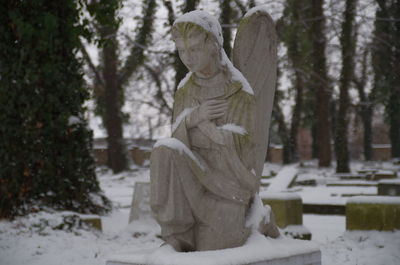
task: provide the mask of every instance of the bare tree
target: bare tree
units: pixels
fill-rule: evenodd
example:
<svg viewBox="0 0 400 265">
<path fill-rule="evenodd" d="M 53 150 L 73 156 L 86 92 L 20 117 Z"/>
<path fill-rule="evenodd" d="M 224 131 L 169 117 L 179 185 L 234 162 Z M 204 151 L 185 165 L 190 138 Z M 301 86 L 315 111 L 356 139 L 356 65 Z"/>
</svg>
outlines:
<svg viewBox="0 0 400 265">
<path fill-rule="evenodd" d="M 311 60 L 312 64 L 313 82 L 312 81 L 313 88 L 312 90 L 316 92 L 315 108 L 316 120 L 316 138 L 318 147 L 317 151 L 317 155 L 320 167 L 329 167 L 331 164 L 331 135 L 330 112 L 330 107 L 331 91 L 330 84 L 328 79 L 327 70 L 325 50 L 326 50 L 326 39 L 324 31 L 325 29 L 325 17 L 323 9 L 324 0 L 312 0 L 311 9 L 311 27 L 310 31 L 312 46 L 312 53 Z"/>
<path fill-rule="evenodd" d="M 81 46 L 84 57 L 95 77 L 94 88 L 94 92 L 98 111 L 101 116 L 107 132 L 107 139 L 108 147 L 107 152 L 108 158 L 107 165 L 116 173 L 124 170 L 128 167 L 123 136 L 123 114 L 121 109 L 124 102 L 124 90 L 133 74 L 144 63 L 145 59 L 144 49 L 150 41 L 153 28 L 154 16 L 156 8 L 156 0 L 143 1 L 143 8 L 144 14 L 128 56 L 124 62 L 118 57 L 119 49 L 118 42 L 116 37 L 119 29 L 119 22 L 117 16 L 117 12 L 120 7 L 121 0 L 107 0 L 109 1 L 92 2 L 91 8 L 103 11 L 102 16 L 96 16 L 96 28 L 104 43 L 101 48 L 101 61 L 100 65 L 96 67 L 91 60 L 83 45 Z"/>
<path fill-rule="evenodd" d="M 335 142 L 337 165 L 336 171 L 339 173 L 350 172 L 349 162 L 348 139 L 349 91 L 354 74 L 354 66 L 355 44 L 356 40 L 354 22 L 355 20 L 357 0 L 346 0 L 346 4 L 342 26 L 342 30 L 340 38 L 342 57 L 342 67 L 340 77 L 340 85 L 339 108 L 336 131 Z"/>
</svg>

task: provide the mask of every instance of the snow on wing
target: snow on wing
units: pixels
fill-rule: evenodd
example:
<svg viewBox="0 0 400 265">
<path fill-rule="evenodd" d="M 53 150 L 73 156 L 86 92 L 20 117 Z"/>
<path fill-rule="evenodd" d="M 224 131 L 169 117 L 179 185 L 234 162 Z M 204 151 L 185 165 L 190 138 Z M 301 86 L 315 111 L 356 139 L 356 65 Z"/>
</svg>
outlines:
<svg viewBox="0 0 400 265">
<path fill-rule="evenodd" d="M 277 61 L 277 37 L 273 20 L 263 8 L 256 7 L 248 11 L 248 12 L 241 21 L 239 25 L 234 44 L 233 53 L 233 64 L 245 77 L 254 91 L 256 100 L 256 123 L 255 140 L 257 144 L 256 154 L 258 158 L 255 169 L 257 177 L 261 177 L 262 172 L 268 145 L 269 129 L 276 83 Z"/>
</svg>

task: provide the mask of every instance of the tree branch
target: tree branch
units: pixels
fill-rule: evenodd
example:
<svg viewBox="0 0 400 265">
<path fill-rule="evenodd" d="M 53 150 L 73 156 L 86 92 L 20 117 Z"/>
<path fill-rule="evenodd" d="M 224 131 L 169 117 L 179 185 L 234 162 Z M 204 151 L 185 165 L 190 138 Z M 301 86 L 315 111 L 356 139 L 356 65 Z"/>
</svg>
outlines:
<svg viewBox="0 0 400 265">
<path fill-rule="evenodd" d="M 135 39 L 134 43 L 140 43 L 145 48 L 151 39 L 151 32 L 153 31 L 153 27 L 154 17 L 156 9 L 156 0 L 150 0 L 148 1 L 144 1 L 143 9 L 145 13 L 142 19 L 142 24 Z M 135 45 L 131 48 L 131 52 L 126 60 L 124 65 L 121 69 L 119 77 L 119 81 L 122 88 L 126 83 L 139 66 L 141 66 L 145 60 L 144 51 L 142 48 L 137 45 Z"/>
<path fill-rule="evenodd" d="M 96 79 L 96 82 L 100 84 L 102 86 L 104 86 L 104 82 L 98 70 L 91 59 L 90 56 L 87 51 L 81 40 L 80 41 L 80 49 L 83 55 L 84 60 L 85 60 Z"/>
</svg>

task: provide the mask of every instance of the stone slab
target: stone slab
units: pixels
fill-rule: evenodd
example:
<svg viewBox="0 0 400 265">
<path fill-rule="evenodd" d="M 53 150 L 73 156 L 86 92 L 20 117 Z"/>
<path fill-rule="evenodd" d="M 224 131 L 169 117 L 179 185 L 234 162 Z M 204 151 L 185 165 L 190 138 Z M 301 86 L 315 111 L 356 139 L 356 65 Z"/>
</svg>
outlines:
<svg viewBox="0 0 400 265">
<path fill-rule="evenodd" d="M 109 265 L 201 265 L 321 265 L 321 253 L 318 246 L 313 242 L 282 237 L 277 239 L 266 238 L 259 234 L 251 237 L 245 245 L 241 247 L 221 250 L 180 253 L 173 250 L 167 245 L 158 248 L 132 251 L 128 254 L 120 254 L 109 258 L 106 264 Z"/>
</svg>

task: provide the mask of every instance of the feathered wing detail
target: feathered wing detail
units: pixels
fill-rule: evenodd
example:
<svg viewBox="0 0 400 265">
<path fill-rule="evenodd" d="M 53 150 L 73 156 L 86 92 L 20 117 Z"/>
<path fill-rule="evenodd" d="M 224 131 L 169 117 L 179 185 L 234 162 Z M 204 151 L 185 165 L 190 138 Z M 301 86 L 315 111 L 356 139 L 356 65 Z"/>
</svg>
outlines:
<svg viewBox="0 0 400 265">
<path fill-rule="evenodd" d="M 277 65 L 277 37 L 275 29 L 275 25 L 271 17 L 263 8 L 256 7 L 249 10 L 240 23 L 237 32 L 233 49 L 233 64 L 243 75 L 248 81 L 254 92 L 256 100 L 256 105 L 255 110 L 256 114 L 255 121 L 256 126 L 255 131 L 256 155 L 256 166 L 255 171 L 257 177 L 261 177 L 262 172 L 268 145 L 269 129 L 273 104 L 276 83 Z"/>
</svg>

